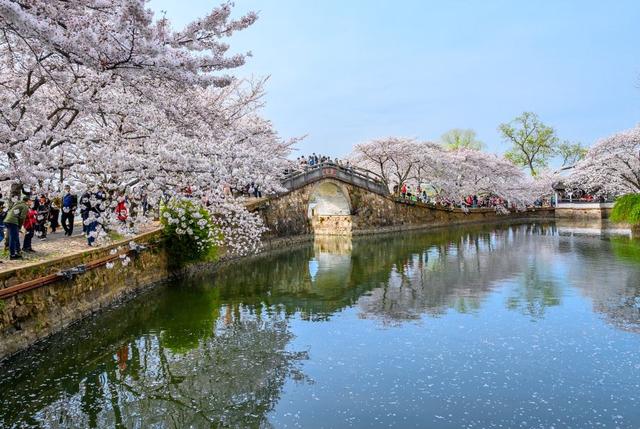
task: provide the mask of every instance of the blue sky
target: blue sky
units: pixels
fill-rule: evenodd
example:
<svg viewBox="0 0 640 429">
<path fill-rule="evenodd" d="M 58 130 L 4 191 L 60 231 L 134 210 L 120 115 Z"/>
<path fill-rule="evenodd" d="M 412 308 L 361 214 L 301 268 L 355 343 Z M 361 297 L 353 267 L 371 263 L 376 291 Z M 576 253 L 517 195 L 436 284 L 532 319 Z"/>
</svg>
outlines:
<svg viewBox="0 0 640 429">
<path fill-rule="evenodd" d="M 252 51 L 248 64 L 235 72 L 239 76 L 268 76 L 265 116 L 271 119 L 283 137 L 309 135 L 298 147 L 304 153 L 313 151 L 338 156 L 347 154 L 355 143 L 392 134 L 434 141 L 450 128 L 473 128 L 491 152 L 502 153 L 506 148 L 496 129 L 524 111 L 534 111 L 564 139 L 591 144 L 599 138 L 640 124 L 640 1 L 432 1 L 236 0 L 236 15 L 251 10 L 259 11 L 258 23 L 228 40 L 234 52 Z M 151 9 L 165 11 L 176 29 L 218 4 L 215 0 L 150 0 Z"/>
</svg>

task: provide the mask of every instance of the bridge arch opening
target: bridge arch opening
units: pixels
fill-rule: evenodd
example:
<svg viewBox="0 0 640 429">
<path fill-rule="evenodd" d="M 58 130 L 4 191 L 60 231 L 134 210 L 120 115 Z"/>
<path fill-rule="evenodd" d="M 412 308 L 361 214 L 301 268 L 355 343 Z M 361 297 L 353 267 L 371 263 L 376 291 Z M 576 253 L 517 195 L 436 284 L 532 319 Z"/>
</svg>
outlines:
<svg viewBox="0 0 640 429">
<path fill-rule="evenodd" d="M 350 216 L 351 210 L 349 199 L 343 187 L 331 181 L 323 181 L 315 187 L 311 193 L 309 201 L 308 214 L 309 218 L 329 216 Z"/>
</svg>

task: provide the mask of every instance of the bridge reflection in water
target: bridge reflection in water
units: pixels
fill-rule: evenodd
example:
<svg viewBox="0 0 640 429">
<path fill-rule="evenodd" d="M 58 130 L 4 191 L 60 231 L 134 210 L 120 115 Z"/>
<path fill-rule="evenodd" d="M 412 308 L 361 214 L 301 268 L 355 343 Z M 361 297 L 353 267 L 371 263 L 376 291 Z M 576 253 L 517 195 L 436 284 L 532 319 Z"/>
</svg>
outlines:
<svg viewBox="0 0 640 429">
<path fill-rule="evenodd" d="M 184 284 L 166 285 L 115 309 L 84 322 L 0 365 L 0 427 L 31 425 L 45 427 L 226 427 L 267 427 L 280 400 L 286 380 L 308 381 L 302 363 L 308 359 L 307 350 L 294 342 L 296 324 L 314 322 L 328 326 L 344 312 L 355 311 L 360 319 L 369 319 L 381 326 L 403 326 L 452 313 L 479 313 L 494 289 L 509 286 L 502 307 L 532 320 L 543 320 L 550 308 L 561 306 L 568 278 L 578 292 L 592 300 L 594 309 L 613 327 L 640 333 L 640 283 L 640 244 L 618 235 L 602 239 L 560 234 L 552 223 L 503 226 L 482 226 L 349 240 L 335 237 L 316 237 L 314 244 L 225 267 L 212 276 Z M 562 258 L 563 273 L 554 271 Z"/>
</svg>

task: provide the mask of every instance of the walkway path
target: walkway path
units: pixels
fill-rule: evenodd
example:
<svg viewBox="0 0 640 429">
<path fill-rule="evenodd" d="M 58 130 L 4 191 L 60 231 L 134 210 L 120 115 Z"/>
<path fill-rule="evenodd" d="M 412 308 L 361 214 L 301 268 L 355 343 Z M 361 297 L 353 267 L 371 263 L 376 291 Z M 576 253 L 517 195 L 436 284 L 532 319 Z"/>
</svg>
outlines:
<svg viewBox="0 0 640 429">
<path fill-rule="evenodd" d="M 82 233 L 82 226 L 79 222 L 74 225 L 74 234 L 70 237 L 65 236 L 64 231 L 61 229 L 55 233 L 48 232 L 46 240 L 41 240 L 35 237 L 32 242 L 32 246 L 36 253 L 23 253 L 24 260 L 9 260 L 4 241 L 0 243 L 0 272 L 6 271 L 35 263 L 94 249 L 88 246 L 86 237 Z M 138 233 L 147 232 L 158 227 L 158 222 L 152 222 L 141 229 Z M 23 243 L 23 233 L 20 236 L 20 242 Z"/>
<path fill-rule="evenodd" d="M 5 241 L 0 242 L 0 273 L 25 266 L 53 259 L 59 257 L 68 256 L 90 250 L 96 248 L 88 247 L 86 239 L 82 233 L 82 223 L 78 219 L 74 225 L 74 235 L 70 237 L 65 236 L 64 232 L 61 228 L 54 234 L 49 232 L 46 240 L 42 241 L 35 237 L 32 242 L 32 246 L 36 253 L 23 253 L 24 260 L 9 260 L 8 250 L 5 250 Z M 159 221 L 154 221 L 139 227 L 138 233 L 130 237 L 151 231 L 160 227 Z M 269 198 L 248 198 L 242 202 L 248 209 Z M 21 232 L 20 237 L 20 242 L 23 243 L 23 235 Z"/>
</svg>

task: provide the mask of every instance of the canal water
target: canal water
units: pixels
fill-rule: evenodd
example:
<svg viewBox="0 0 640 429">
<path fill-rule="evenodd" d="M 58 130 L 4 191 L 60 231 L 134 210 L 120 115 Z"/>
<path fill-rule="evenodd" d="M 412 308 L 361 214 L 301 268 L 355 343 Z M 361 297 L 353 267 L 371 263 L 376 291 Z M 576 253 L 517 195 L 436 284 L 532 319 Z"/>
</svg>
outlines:
<svg viewBox="0 0 640 429">
<path fill-rule="evenodd" d="M 326 240 L 232 265 L 202 279 L 159 286 L 129 302 L 80 323 L 49 340 L 0 364 L 0 427 L 251 428 L 379 428 L 640 428 L 640 241 L 582 228 L 537 223 L 531 224 L 461 228 L 360 239 Z"/>
</svg>

